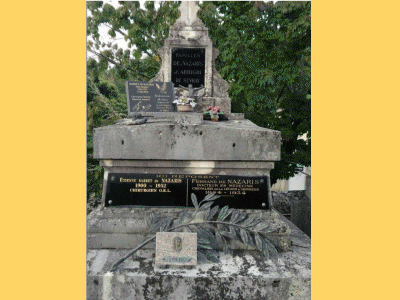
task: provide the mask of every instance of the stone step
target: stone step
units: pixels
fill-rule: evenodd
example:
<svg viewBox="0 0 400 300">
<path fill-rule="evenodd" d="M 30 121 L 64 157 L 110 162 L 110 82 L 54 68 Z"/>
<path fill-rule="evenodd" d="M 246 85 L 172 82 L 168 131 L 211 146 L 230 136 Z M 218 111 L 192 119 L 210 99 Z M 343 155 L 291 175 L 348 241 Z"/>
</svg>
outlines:
<svg viewBox="0 0 400 300">
<path fill-rule="evenodd" d="M 99 207 L 88 215 L 87 220 L 87 249 L 133 249 L 141 243 L 147 233 L 146 217 L 152 212 L 161 213 L 165 216 L 176 217 L 183 209 L 181 208 L 107 208 Z M 281 216 L 276 211 L 256 210 L 248 210 L 249 213 L 255 214 L 257 219 L 262 219 L 266 222 L 270 223 L 270 230 L 276 230 L 280 232 L 270 238 L 277 246 L 286 251 L 290 248 L 290 234 L 291 230 L 289 226 L 281 220 Z M 247 247 L 240 243 L 231 243 L 232 249 L 247 249 L 254 250 L 254 247 Z"/>
<path fill-rule="evenodd" d="M 146 235 L 138 233 L 133 234 L 117 233 L 87 233 L 87 249 L 133 249 L 142 243 L 145 239 Z M 289 236 L 277 236 L 273 237 L 270 237 L 270 239 L 276 246 L 285 251 L 289 250 L 291 241 Z M 231 241 L 229 246 L 233 249 L 251 250 L 255 250 L 255 247 L 245 245 L 238 241 Z M 144 247 L 146 249 L 153 249 L 155 245 L 149 244 Z"/>
<path fill-rule="evenodd" d="M 310 299 L 311 279 L 311 240 L 296 227 L 292 226 L 291 237 L 293 244 L 290 251 L 281 253 L 270 259 L 266 259 L 256 251 L 244 251 L 236 250 L 233 255 L 220 253 L 220 263 L 211 263 L 203 260 L 199 257 L 198 264 L 192 269 L 157 268 L 154 264 L 154 248 L 141 250 L 121 264 L 119 269 L 114 273 L 108 272 L 113 264 L 127 254 L 130 250 L 117 249 L 113 250 L 99 249 L 88 250 L 87 259 L 87 299 L 91 300 L 130 299 L 140 300 L 171 299 L 197 299 L 218 299 L 231 300 L 236 299 L 257 300 L 262 299 L 279 300 Z"/>
</svg>

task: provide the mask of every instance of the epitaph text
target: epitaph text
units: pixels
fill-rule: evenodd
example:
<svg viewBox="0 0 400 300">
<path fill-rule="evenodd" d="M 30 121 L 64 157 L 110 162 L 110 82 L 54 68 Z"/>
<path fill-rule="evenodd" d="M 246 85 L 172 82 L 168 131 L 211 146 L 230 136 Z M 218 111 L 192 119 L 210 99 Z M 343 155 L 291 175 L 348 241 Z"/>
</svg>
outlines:
<svg viewBox="0 0 400 300">
<path fill-rule="evenodd" d="M 199 87 L 204 86 L 205 64 L 205 48 L 172 48 L 171 68 L 172 72 L 171 76 L 171 80 L 174 84 L 175 87 L 183 86 L 187 88 L 190 83 L 194 87 Z"/>
<path fill-rule="evenodd" d="M 152 112 L 170 112 L 174 111 L 174 107 L 172 103 L 174 99 L 174 95 L 173 86 L 172 82 L 152 82 L 130 81 L 126 81 L 126 87 L 128 110 L 129 114 Z"/>
</svg>

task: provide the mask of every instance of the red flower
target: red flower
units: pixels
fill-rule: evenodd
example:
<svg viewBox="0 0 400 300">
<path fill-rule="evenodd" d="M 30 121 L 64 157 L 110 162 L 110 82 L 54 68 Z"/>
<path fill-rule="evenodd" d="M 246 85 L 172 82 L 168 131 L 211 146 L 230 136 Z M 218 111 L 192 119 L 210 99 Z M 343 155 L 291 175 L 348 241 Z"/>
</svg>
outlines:
<svg viewBox="0 0 400 300">
<path fill-rule="evenodd" d="M 208 106 L 206 112 L 204 113 L 211 116 L 213 115 L 217 117 L 218 119 L 218 113 L 221 113 L 221 110 L 219 106 L 214 106 L 216 107 L 210 106 Z"/>
</svg>

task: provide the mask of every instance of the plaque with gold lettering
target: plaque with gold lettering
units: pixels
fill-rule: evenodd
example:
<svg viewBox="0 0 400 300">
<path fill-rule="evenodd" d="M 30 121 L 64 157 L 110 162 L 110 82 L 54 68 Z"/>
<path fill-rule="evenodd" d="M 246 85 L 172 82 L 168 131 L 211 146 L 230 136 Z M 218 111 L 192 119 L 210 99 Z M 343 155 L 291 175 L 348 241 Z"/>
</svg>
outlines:
<svg viewBox="0 0 400 300">
<path fill-rule="evenodd" d="M 122 173 L 108 173 L 105 201 L 105 206 L 127 206 L 176 207 L 193 206 L 190 197 L 193 192 L 199 200 L 203 199 L 207 194 L 214 193 L 220 196 L 214 203 L 221 206 L 228 205 L 233 208 L 250 209 L 271 209 L 271 200 L 269 197 L 269 176 L 241 176 L 219 175 L 174 174 L 144 174 Z"/>
<path fill-rule="evenodd" d="M 154 112 L 174 112 L 174 107 L 172 103 L 174 98 L 173 82 L 153 82 L 131 81 L 126 81 L 126 89 L 128 112 L 129 116 L 139 113 Z"/>
<path fill-rule="evenodd" d="M 172 48 L 171 51 L 171 81 L 174 83 L 175 87 L 181 86 L 187 87 L 190 83 L 194 88 L 204 86 L 205 82 L 205 48 Z"/>
</svg>

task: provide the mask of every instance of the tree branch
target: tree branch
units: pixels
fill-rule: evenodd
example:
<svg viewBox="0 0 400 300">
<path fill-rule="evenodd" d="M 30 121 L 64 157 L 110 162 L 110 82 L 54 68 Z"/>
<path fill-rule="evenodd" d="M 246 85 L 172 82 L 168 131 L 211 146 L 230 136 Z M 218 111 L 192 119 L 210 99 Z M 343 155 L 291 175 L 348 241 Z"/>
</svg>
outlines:
<svg viewBox="0 0 400 300">
<path fill-rule="evenodd" d="M 139 76 L 138 75 L 142 77 L 141 79 L 149 80 L 150 79 L 149 77 L 134 70 L 128 67 L 124 66 L 109 58 L 105 56 L 100 53 L 98 53 L 90 49 L 86 49 L 90 52 L 100 57 L 102 57 L 105 59 L 109 62 L 115 65 L 126 69 L 134 73 L 131 73 L 135 76 Z"/>
<path fill-rule="evenodd" d="M 103 23 L 103 25 L 119 33 L 125 37 L 128 37 L 126 33 L 123 32 L 119 29 L 115 29 L 105 23 Z"/>
<path fill-rule="evenodd" d="M 142 243 L 133 250 L 130 252 L 124 257 L 112 265 L 110 272 L 115 272 L 120 264 L 135 253 L 141 248 L 152 241 L 157 237 L 155 235 L 154 237 L 147 240 Z"/>
<path fill-rule="evenodd" d="M 277 97 L 276 102 L 277 103 L 278 103 L 281 96 L 282 96 L 286 86 L 286 83 L 285 83 Z"/>
</svg>

